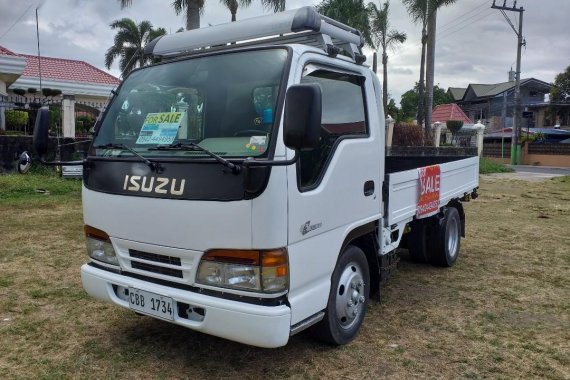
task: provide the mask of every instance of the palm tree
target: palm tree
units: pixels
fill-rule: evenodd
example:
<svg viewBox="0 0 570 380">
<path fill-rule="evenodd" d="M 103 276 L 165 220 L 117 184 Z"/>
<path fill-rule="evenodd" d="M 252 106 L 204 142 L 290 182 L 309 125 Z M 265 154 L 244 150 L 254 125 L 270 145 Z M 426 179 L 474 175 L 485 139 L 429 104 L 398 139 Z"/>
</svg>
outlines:
<svg viewBox="0 0 570 380">
<path fill-rule="evenodd" d="M 370 24 L 370 9 L 364 4 L 364 0 L 324 0 L 316 6 L 317 11 L 321 14 L 343 23 L 357 29 L 362 33 L 367 45 L 373 48 L 374 44 L 372 40 Z"/>
<path fill-rule="evenodd" d="M 196 29 L 200 28 L 200 16 L 203 10 L 205 4 L 205 0 L 174 0 L 172 4 L 177 16 L 181 14 L 181 13 L 185 13 L 186 19 L 186 30 Z M 126 0 L 120 0 L 121 2 Z"/>
<path fill-rule="evenodd" d="M 412 20 L 416 24 L 421 23 L 422 27 L 422 31 L 421 42 L 422 46 L 420 70 L 420 76 L 418 84 L 418 101 L 416 118 L 419 125 L 422 125 L 424 121 L 425 109 L 425 89 L 424 85 L 425 71 L 425 62 L 427 38 L 427 6 L 428 0 L 402 0 L 403 4 L 405 5 Z"/>
<path fill-rule="evenodd" d="M 205 4 L 205 0 L 174 0 L 172 5 L 177 15 L 185 13 L 186 19 L 186 30 L 196 29 L 200 28 L 200 16 L 203 12 Z M 285 0 L 260 0 L 263 7 L 277 12 L 285 10 Z M 238 7 L 238 1 L 236 0 L 221 0 L 221 3 L 225 5 L 230 11 L 232 15 L 232 21 L 236 21 L 236 15 Z M 133 0 L 118 0 L 122 8 L 128 7 L 132 5 Z M 251 4 L 251 0 L 241 0 L 239 3 L 243 6 L 248 6 Z"/>
<path fill-rule="evenodd" d="M 109 26 L 113 29 L 119 29 L 115 36 L 114 43 L 107 51 L 105 55 L 105 64 L 108 70 L 117 57 L 120 57 L 119 67 L 123 76 L 131 71 L 136 67 L 141 67 L 145 64 L 150 61 L 150 57 L 144 55 L 144 46 L 155 38 L 167 33 L 164 28 L 153 29 L 152 24 L 148 21 L 143 21 L 137 24 L 132 20 L 128 18 L 113 21 Z"/>
<path fill-rule="evenodd" d="M 238 3 L 238 0 L 220 0 L 220 4 L 221 2 L 231 13 L 231 20 L 232 22 L 236 21 L 236 16 L 238 8 L 238 6 L 246 7 L 250 5 L 251 5 L 251 0 L 240 0 Z M 277 10 L 275 11 L 280 11 L 284 10 L 284 9 L 285 1 L 281 2 Z"/>
<path fill-rule="evenodd" d="M 433 92 L 434 78 L 435 56 L 436 32 L 436 26 L 437 10 L 442 7 L 452 4 L 457 0 L 428 0 L 427 13 L 427 35 L 428 33 L 427 41 L 426 64 L 426 106 L 425 123 L 427 131 L 431 131 L 431 127 L 433 102 Z"/>
<path fill-rule="evenodd" d="M 383 104 L 385 110 L 388 102 L 388 92 L 387 69 L 388 57 L 387 50 L 396 48 L 396 46 L 405 42 L 407 38 L 406 33 L 395 30 L 390 28 L 389 15 L 389 1 L 386 1 L 379 10 L 374 3 L 369 3 L 368 7 L 369 7 L 371 15 L 371 30 L 374 41 L 377 46 L 382 48 L 383 80 Z"/>
</svg>

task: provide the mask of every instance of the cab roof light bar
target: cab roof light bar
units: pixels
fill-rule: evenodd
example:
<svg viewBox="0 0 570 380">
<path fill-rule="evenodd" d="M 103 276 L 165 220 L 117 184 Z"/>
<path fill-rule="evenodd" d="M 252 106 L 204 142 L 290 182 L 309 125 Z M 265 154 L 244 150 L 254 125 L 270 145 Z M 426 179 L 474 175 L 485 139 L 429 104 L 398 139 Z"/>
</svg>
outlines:
<svg viewBox="0 0 570 380">
<path fill-rule="evenodd" d="M 343 49 L 360 65 L 366 59 L 361 50 L 364 44 L 364 39 L 360 31 L 351 27 L 319 14 L 314 7 L 307 6 L 298 9 L 207 27 L 158 37 L 145 46 L 145 54 L 161 58 L 171 58 L 202 53 L 205 51 L 231 49 L 236 47 L 257 45 L 304 44 L 322 49 L 328 54 L 334 56 Z"/>
</svg>

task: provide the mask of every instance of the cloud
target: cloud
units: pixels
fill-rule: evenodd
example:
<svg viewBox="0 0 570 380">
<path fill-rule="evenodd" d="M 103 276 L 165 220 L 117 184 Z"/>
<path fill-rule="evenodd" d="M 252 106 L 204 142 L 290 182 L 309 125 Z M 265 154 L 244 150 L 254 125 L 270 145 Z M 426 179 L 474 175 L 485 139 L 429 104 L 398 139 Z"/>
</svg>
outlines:
<svg viewBox="0 0 570 380">
<path fill-rule="evenodd" d="M 390 70 L 390 74 L 401 75 L 410 75 L 414 74 L 414 71 L 411 69 L 407 67 L 390 67 L 389 70 Z"/>
<path fill-rule="evenodd" d="M 445 88 L 466 86 L 470 83 L 495 83 L 505 81 L 509 70 L 516 62 L 516 36 L 499 11 L 490 9 L 491 0 L 463 0 L 442 9 L 438 12 L 438 38 L 436 46 L 436 59 L 435 82 Z M 165 27 L 167 31 L 174 32 L 185 24 L 183 15 L 177 16 L 171 6 L 171 1 L 155 0 L 134 0 L 132 7 L 121 10 L 117 0 L 42 0 L 44 4 L 39 11 L 42 54 L 58 57 L 84 60 L 104 70 L 104 53 L 113 42 L 114 33 L 108 26 L 113 20 L 128 17 L 136 21 L 149 20 L 156 27 Z M 532 0 L 519 0 L 517 4 L 524 7 L 524 34 L 527 44 L 522 60 L 522 78 L 533 77 L 549 82 L 569 65 L 570 49 L 567 16 L 570 12 L 570 1 L 564 0 L 541 1 Z M 419 78 L 421 29 L 411 22 L 401 1 L 391 1 L 391 23 L 393 28 L 407 33 L 408 40 L 395 50 L 389 52 L 389 91 L 398 103 L 402 93 L 412 88 Z M 36 46 L 34 10 L 41 0 L 0 0 L 0 36 L 30 7 L 22 19 L 0 41 L 1 45 L 17 52 L 35 54 Z M 230 22 L 230 12 L 218 1 L 209 1 L 201 18 L 202 25 Z M 237 20 L 272 13 L 262 7 L 260 1 L 255 1 L 248 7 L 238 7 Z M 309 0 L 287 0 L 287 10 L 311 4 Z M 118 76 L 118 68 L 114 65 L 110 72 Z M 366 50 L 367 57 L 373 52 Z M 379 64 L 379 78 L 382 71 Z M 514 19 L 512 12 L 507 13 Z"/>
</svg>

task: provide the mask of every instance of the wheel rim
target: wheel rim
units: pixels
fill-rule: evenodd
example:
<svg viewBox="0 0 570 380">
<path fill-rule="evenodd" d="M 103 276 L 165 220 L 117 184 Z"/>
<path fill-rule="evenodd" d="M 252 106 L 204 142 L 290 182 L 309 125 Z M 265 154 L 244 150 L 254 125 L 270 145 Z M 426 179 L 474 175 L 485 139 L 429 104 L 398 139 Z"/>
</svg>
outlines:
<svg viewBox="0 0 570 380">
<path fill-rule="evenodd" d="M 447 243 L 448 253 L 451 258 L 455 257 L 457 255 L 459 239 L 459 223 L 457 218 L 449 218 L 447 224 Z"/>
<path fill-rule="evenodd" d="M 336 292 L 336 313 L 338 322 L 343 329 L 350 329 L 356 323 L 362 314 L 366 298 L 365 295 L 365 286 L 362 271 L 358 264 L 351 262 L 344 269 L 340 277 L 339 283 Z"/>
</svg>

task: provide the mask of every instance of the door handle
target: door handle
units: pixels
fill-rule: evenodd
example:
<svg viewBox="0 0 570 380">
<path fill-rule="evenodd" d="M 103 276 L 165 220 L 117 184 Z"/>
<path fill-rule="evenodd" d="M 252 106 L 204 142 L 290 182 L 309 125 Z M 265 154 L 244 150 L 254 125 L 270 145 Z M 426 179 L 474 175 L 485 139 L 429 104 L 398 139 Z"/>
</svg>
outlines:
<svg viewBox="0 0 570 380">
<path fill-rule="evenodd" d="M 370 196 L 374 194 L 375 187 L 374 183 L 375 182 L 371 180 L 364 182 L 364 186 L 363 191 L 365 196 Z"/>
</svg>

